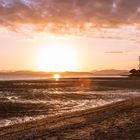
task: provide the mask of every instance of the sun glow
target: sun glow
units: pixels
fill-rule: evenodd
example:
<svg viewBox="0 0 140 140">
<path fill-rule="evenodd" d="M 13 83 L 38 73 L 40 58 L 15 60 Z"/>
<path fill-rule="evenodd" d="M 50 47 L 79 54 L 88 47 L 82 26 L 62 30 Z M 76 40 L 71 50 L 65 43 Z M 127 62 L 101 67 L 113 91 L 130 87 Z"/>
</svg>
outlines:
<svg viewBox="0 0 140 140">
<path fill-rule="evenodd" d="M 57 80 L 61 78 L 61 75 L 59 74 L 55 74 L 54 73 L 53 78 Z"/>
<path fill-rule="evenodd" d="M 42 48 L 39 52 L 37 60 L 37 64 L 38 70 L 42 71 L 53 72 L 60 72 L 69 71 L 73 71 L 77 70 L 78 64 L 78 56 L 75 48 L 66 44 L 58 43 L 54 43 L 56 44 L 47 45 L 47 46 Z"/>
</svg>

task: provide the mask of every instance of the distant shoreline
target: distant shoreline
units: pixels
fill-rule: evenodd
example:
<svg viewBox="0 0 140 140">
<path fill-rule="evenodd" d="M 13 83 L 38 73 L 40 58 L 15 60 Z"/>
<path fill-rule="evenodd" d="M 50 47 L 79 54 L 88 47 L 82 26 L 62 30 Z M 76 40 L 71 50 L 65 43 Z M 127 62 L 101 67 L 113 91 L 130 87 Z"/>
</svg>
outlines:
<svg viewBox="0 0 140 140">
<path fill-rule="evenodd" d="M 0 73 L 0 81 L 18 81 L 18 80 L 20 81 L 24 81 L 28 80 L 26 81 L 35 80 L 54 80 L 53 75 L 41 75 L 43 74 L 39 75 L 20 75 L 22 74 L 14 75 L 10 75 L 10 74 L 8 75 L 4 74 L 6 75 L 1 75 Z M 102 76 L 98 75 L 97 76 L 95 75 L 61 75 L 61 76 L 60 80 L 67 79 L 89 79 L 104 78 L 129 78 L 129 76 L 119 75 L 121 76 L 117 75 L 112 75 L 114 76 L 110 75 L 100 75 Z"/>
</svg>

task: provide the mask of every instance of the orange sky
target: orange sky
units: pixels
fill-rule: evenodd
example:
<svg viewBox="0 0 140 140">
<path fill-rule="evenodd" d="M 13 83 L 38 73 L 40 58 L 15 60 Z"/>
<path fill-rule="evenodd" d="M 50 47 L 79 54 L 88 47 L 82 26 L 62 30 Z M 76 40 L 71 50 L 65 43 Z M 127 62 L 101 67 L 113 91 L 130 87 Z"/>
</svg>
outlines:
<svg viewBox="0 0 140 140">
<path fill-rule="evenodd" d="M 0 0 L 0 15 L 1 13 L 0 22 L 0 70 L 32 70 L 39 71 L 37 70 L 48 71 L 90 71 L 96 69 L 130 69 L 138 66 L 138 57 L 140 53 L 140 2 L 137 0 L 103 0 L 70 0 L 65 1 L 63 0 L 45 0 L 35 1 L 29 0 L 19 0 L 18 2 L 15 0 Z"/>
</svg>

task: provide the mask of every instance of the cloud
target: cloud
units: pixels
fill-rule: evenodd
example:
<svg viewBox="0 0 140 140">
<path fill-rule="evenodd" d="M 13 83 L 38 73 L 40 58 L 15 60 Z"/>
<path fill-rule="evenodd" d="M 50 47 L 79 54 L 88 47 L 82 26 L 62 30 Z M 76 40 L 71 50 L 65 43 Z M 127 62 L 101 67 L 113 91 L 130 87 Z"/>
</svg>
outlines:
<svg viewBox="0 0 140 140">
<path fill-rule="evenodd" d="M 87 33 L 94 33 L 94 29 L 109 28 L 119 28 L 123 26 L 132 26 L 140 29 L 140 0 L 0 0 L 0 25 L 12 29 L 16 29 L 25 24 L 33 25 L 36 29 L 41 31 L 45 30 L 49 32 L 59 33 L 63 33 L 65 32 L 74 34 L 79 33 L 83 31 Z"/>
<path fill-rule="evenodd" d="M 140 40 L 135 42 L 134 41 L 134 45 L 136 45 L 140 47 Z"/>
<path fill-rule="evenodd" d="M 123 51 L 109 51 L 104 53 L 116 54 L 121 54 L 126 52 Z"/>
</svg>

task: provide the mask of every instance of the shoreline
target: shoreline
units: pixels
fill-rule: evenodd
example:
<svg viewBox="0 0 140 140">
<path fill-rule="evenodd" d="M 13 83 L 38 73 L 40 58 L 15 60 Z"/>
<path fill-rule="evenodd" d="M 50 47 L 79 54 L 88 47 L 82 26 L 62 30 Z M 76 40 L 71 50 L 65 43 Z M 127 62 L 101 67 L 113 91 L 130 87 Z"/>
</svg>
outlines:
<svg viewBox="0 0 140 140">
<path fill-rule="evenodd" d="M 52 139 L 78 139 L 82 138 L 89 139 L 95 138 L 93 139 L 102 139 L 106 137 L 113 139 L 113 138 L 120 137 L 120 139 L 125 139 L 125 136 L 129 135 L 129 137 L 133 135 L 134 139 L 140 138 L 140 134 L 138 133 L 140 130 L 140 124 L 137 122 L 140 122 L 140 97 L 136 97 L 136 98 L 129 99 L 124 101 L 121 101 L 100 107 L 80 111 L 76 111 L 71 113 L 66 113 L 61 115 L 57 115 L 53 117 L 48 117 L 48 118 L 30 122 L 26 122 L 22 124 L 17 124 L 13 126 L 3 127 L 5 128 L 0 128 L 0 139 L 6 140 L 15 139 L 13 140 L 20 139 L 38 139 L 38 140 L 43 138 Z M 129 134 L 125 135 L 124 134 L 124 133 L 129 131 Z"/>
<path fill-rule="evenodd" d="M 36 82 L 40 81 L 44 82 L 42 81 L 50 82 L 54 82 L 63 81 L 61 82 L 66 81 L 70 81 L 83 80 L 81 79 L 86 80 L 99 80 L 97 79 L 101 80 L 105 80 L 103 79 L 108 80 L 116 80 L 114 79 L 119 80 L 140 80 L 140 77 L 134 76 L 95 76 L 91 77 L 91 76 L 89 77 L 85 76 L 85 77 L 83 76 L 81 77 L 62 77 L 58 80 L 59 79 L 55 80 L 57 79 L 50 77 L 52 78 L 35 78 L 37 77 L 31 78 L 27 78 L 23 79 L 25 78 L 17 79 L 19 78 L 15 79 L 17 78 L 9 79 L 10 78 L 6 79 L 0 79 L 0 82 L 20 82 L 18 81 L 23 82 L 32 82 L 32 81 Z"/>
</svg>

